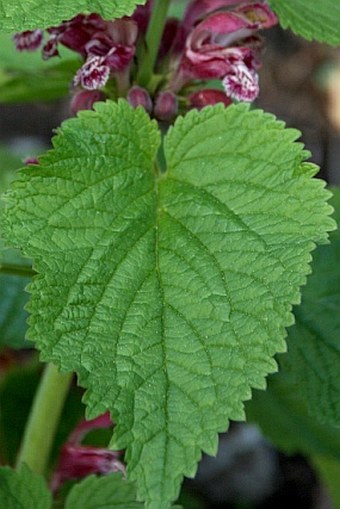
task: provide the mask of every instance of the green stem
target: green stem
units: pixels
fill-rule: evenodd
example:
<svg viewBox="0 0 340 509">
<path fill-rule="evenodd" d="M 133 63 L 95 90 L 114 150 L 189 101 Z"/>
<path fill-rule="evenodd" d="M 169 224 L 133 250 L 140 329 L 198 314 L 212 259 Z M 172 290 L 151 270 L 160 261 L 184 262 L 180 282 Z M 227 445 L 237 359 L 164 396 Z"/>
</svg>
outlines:
<svg viewBox="0 0 340 509">
<path fill-rule="evenodd" d="M 147 86 L 153 73 L 154 67 L 159 49 L 160 42 L 162 37 L 166 21 L 167 12 L 170 4 L 170 0 L 155 0 L 145 39 L 145 46 L 142 51 L 140 59 L 141 63 L 138 78 L 138 83 L 142 86 Z"/>
<path fill-rule="evenodd" d="M 27 423 L 23 439 L 17 461 L 17 467 L 23 463 L 26 463 L 32 471 L 40 474 L 44 473 L 49 457 L 54 438 L 55 433 L 69 388 L 72 378 L 72 373 L 61 374 L 53 364 L 48 364 L 45 369 L 34 399 L 30 414 Z"/>
<path fill-rule="evenodd" d="M 20 276 L 27 277 L 31 277 L 35 275 L 37 273 L 29 266 L 10 264 L 1 264 L 0 267 L 0 273 L 10 275 Z"/>
</svg>

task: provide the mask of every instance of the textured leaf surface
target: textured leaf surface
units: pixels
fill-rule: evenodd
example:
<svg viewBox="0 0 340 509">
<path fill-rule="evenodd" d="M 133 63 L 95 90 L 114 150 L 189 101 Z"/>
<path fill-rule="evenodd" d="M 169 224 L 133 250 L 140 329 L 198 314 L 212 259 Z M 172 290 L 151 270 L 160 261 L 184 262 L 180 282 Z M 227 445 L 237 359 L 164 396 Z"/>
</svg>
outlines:
<svg viewBox="0 0 340 509">
<path fill-rule="evenodd" d="M 309 40 L 313 39 L 335 45 L 340 45 L 340 3 L 336 0 L 269 0 L 270 5 L 279 17 L 280 23 L 284 28 L 290 28 L 296 33 L 304 37 Z"/>
<path fill-rule="evenodd" d="M 143 504 L 136 502 L 136 492 L 133 484 L 123 480 L 120 474 L 112 474 L 101 477 L 91 476 L 87 478 L 73 487 L 66 500 L 65 509 L 97 509 L 100 507 L 105 507 L 105 509 L 142 509 Z"/>
<path fill-rule="evenodd" d="M 37 28 L 46 28 L 50 26 L 58 25 L 61 21 L 66 20 L 80 13 L 90 13 L 95 12 L 108 19 L 120 17 L 131 14 L 137 4 L 144 4 L 146 0 L 56 0 L 52 5 L 44 0 L 20 0 L 20 2 L 13 2 L 13 0 L 0 0 L 0 30 L 9 32 L 12 31 L 19 31 Z"/>
<path fill-rule="evenodd" d="M 117 425 L 111 446 L 126 449 L 130 479 L 137 480 L 139 497 L 147 500 L 149 509 L 167 508 L 177 495 L 182 475 L 193 475 L 202 449 L 212 454 L 217 448 L 217 431 L 226 430 L 228 419 L 243 419 L 243 400 L 250 398 L 250 387 L 264 387 L 264 376 L 275 369 L 274 352 L 285 350 L 284 327 L 292 323 L 291 304 L 299 302 L 299 285 L 304 284 L 314 242 L 326 240 L 326 231 L 334 227 L 322 182 L 311 178 L 316 168 L 301 161 L 307 155 L 295 140 L 299 132 L 284 129 L 284 125 L 262 111 L 249 111 L 246 106 L 208 108 L 179 119 L 166 137 L 164 145 L 167 173 L 160 176 L 155 171 L 155 159 L 160 140 L 158 128 L 141 109 L 134 111 L 124 102 L 97 103 L 96 112 L 82 112 L 78 118 L 65 122 L 54 142 L 54 149 L 41 159 L 41 166 L 23 169 L 10 194 L 6 227 L 7 238 L 35 260 L 35 267 L 40 274 L 30 287 L 30 338 L 35 339 L 44 359 L 53 360 L 65 370 L 76 370 L 87 391 L 88 414 L 92 417 L 110 408 Z"/>
<path fill-rule="evenodd" d="M 52 506 L 52 496 L 48 489 L 45 481 L 43 477 L 30 471 L 27 466 L 23 465 L 19 471 L 6 467 L 0 467 L 0 507 L 8 509 L 50 509 Z"/>
</svg>

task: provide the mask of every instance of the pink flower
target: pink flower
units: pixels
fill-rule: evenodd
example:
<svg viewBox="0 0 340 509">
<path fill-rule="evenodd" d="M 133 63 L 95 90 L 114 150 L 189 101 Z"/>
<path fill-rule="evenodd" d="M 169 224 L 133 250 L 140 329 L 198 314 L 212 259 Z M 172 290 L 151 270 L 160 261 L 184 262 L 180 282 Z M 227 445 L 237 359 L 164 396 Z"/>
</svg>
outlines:
<svg viewBox="0 0 340 509">
<path fill-rule="evenodd" d="M 224 0 L 198 0 L 191 5 L 186 17 L 187 22 L 192 21 L 198 15 L 226 5 L 234 6 L 232 10 L 221 10 L 210 14 L 193 28 L 187 37 L 183 54 L 177 74 L 174 78 L 175 89 L 179 89 L 187 82 L 193 79 L 222 79 L 225 89 L 229 96 L 238 100 L 253 101 L 257 96 L 259 91 L 257 71 L 260 66 L 259 54 L 261 46 L 261 40 L 257 34 L 258 29 L 268 28 L 276 24 L 277 18 L 264 2 L 239 2 Z"/>
<path fill-rule="evenodd" d="M 91 474 L 100 474 L 104 475 L 113 472 L 121 472 L 125 475 L 125 466 L 119 459 L 122 454 L 118 451 L 113 451 L 103 448 L 81 445 L 80 442 L 89 431 L 98 428 L 109 428 L 112 424 L 108 413 L 89 421 L 83 421 L 78 425 L 62 448 L 57 468 L 52 477 L 51 484 L 51 488 L 53 492 L 57 491 L 66 480 L 83 478 Z"/>
<path fill-rule="evenodd" d="M 41 45 L 43 37 L 43 32 L 38 29 L 30 32 L 30 30 L 18 33 L 13 36 L 13 38 L 17 51 L 33 51 L 37 49 Z"/>
<path fill-rule="evenodd" d="M 74 81 L 74 85 L 79 85 L 88 90 L 93 90 L 102 88 L 107 82 L 111 73 L 123 71 L 127 69 L 135 53 L 135 43 L 138 35 L 136 23 L 128 18 L 107 23 L 104 30 L 93 33 L 91 38 L 84 44 L 83 51 L 86 57 L 86 61 L 76 74 Z"/>
<path fill-rule="evenodd" d="M 258 75 L 255 70 L 250 68 L 241 60 L 240 60 L 231 65 L 222 82 L 225 90 L 228 97 L 231 97 L 239 101 L 253 102 L 259 94 L 259 80 Z"/>
<path fill-rule="evenodd" d="M 42 50 L 43 58 L 47 59 L 59 55 L 59 44 L 79 53 L 86 61 L 76 75 L 74 81 L 75 85 L 80 85 L 87 90 L 94 90 L 104 87 L 111 73 L 117 73 L 127 70 L 135 52 L 135 45 L 138 34 L 138 25 L 134 20 L 127 18 L 111 21 L 105 21 L 96 13 L 88 15 L 80 14 L 69 20 L 47 30 L 49 37 Z M 15 34 L 14 39 L 17 49 L 22 50 L 34 50 L 42 43 L 42 30 L 36 30 Z"/>
<path fill-rule="evenodd" d="M 53 492 L 57 491 L 64 482 L 71 479 L 80 479 L 92 474 L 99 474 L 104 475 L 113 472 L 121 472 L 125 475 L 125 467 L 119 459 L 119 453 L 106 449 L 87 446 L 65 444 L 60 455 L 58 467 L 51 481 L 51 488 Z"/>
<path fill-rule="evenodd" d="M 73 18 L 64 22 L 57 26 L 49 28 L 47 31 L 50 36 L 43 49 L 43 56 L 45 59 L 59 54 L 57 47 L 59 43 L 67 47 L 72 50 L 77 52 L 84 56 L 86 55 L 85 44 L 91 40 L 95 33 L 105 31 L 108 26 L 108 22 L 104 21 L 99 15 L 95 14 L 86 15 L 80 14 Z"/>
<path fill-rule="evenodd" d="M 105 86 L 109 78 L 110 72 L 109 66 L 105 64 L 105 57 L 94 56 L 88 59 L 83 66 L 79 69 L 74 78 L 73 83 L 75 86 L 80 85 L 85 89 L 90 91 L 99 89 Z"/>
</svg>

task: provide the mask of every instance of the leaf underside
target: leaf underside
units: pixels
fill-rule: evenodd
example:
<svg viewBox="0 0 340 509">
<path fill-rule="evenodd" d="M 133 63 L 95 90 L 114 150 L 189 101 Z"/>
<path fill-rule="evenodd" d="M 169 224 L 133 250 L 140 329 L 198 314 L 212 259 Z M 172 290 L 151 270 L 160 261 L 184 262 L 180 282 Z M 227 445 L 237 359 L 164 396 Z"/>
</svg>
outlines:
<svg viewBox="0 0 340 509">
<path fill-rule="evenodd" d="M 51 4 L 43 0 L 20 0 L 20 2 L 13 2 L 13 0 L 0 0 L 0 29 L 5 32 L 18 31 L 40 28 L 42 29 L 50 26 L 54 26 L 65 20 L 69 19 L 80 13 L 91 13 L 95 12 L 107 19 L 117 18 L 131 14 L 137 5 L 144 4 L 146 0 L 57 0 L 51 9 Z"/>
<path fill-rule="evenodd" d="M 290 28 L 297 34 L 302 36 L 308 40 L 315 40 L 334 45 L 340 45 L 340 2 L 332 0 L 269 0 L 270 5 L 279 17 L 280 23 L 284 28 Z"/>
<path fill-rule="evenodd" d="M 193 476 L 201 451 L 216 452 L 217 432 L 226 430 L 228 419 L 244 419 L 243 401 L 251 397 L 251 387 L 265 388 L 265 375 L 277 369 L 272 355 L 285 349 L 285 327 L 292 323 L 291 305 L 299 302 L 299 286 L 304 283 L 315 242 L 324 242 L 335 223 L 328 217 L 331 209 L 326 202 L 329 195 L 322 181 L 311 178 L 317 168 L 301 161 L 308 155 L 295 140 L 299 133 L 260 111 L 249 111 L 246 106 L 214 107 L 179 118 L 164 139 L 167 174 L 157 174 L 155 161 L 160 142 L 158 126 L 140 109 L 134 111 L 123 101 L 98 103 L 94 112 L 84 111 L 77 118 L 65 122 L 54 140 L 54 149 L 40 159 L 42 165 L 23 168 L 8 197 L 6 238 L 32 258 L 38 273 L 30 287 L 30 338 L 35 340 L 44 360 L 55 362 L 64 370 L 76 370 L 81 384 L 87 388 L 88 417 L 94 417 L 109 408 L 117 424 L 111 447 L 126 448 L 129 477 L 137 482 L 139 498 L 146 500 L 148 509 L 167 508 L 177 495 L 182 475 Z"/>
</svg>

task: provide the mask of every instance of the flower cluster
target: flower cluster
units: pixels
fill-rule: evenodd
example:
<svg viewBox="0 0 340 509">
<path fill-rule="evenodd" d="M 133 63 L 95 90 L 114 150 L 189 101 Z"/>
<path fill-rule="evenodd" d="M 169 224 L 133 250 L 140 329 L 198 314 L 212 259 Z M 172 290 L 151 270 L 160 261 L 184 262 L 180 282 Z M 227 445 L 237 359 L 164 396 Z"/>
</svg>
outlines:
<svg viewBox="0 0 340 509">
<path fill-rule="evenodd" d="M 15 35 L 14 40 L 18 50 L 33 50 L 42 45 L 43 59 L 59 55 L 58 45 L 63 45 L 81 55 L 84 61 L 73 80 L 74 94 L 71 110 L 75 113 L 80 109 L 91 108 L 94 102 L 109 97 L 125 96 L 133 106 L 143 106 L 152 116 L 169 123 L 177 112 L 179 106 L 200 108 L 220 101 L 227 106 L 233 100 L 250 102 L 255 100 L 259 92 L 258 72 L 263 44 L 259 31 L 271 27 L 277 23 L 277 19 L 264 0 L 192 0 L 188 5 L 182 21 L 171 18 L 167 20 L 158 52 L 156 66 L 157 84 L 154 80 L 143 88 L 138 84 L 138 69 L 139 65 L 136 48 L 145 46 L 145 38 L 152 10 L 152 0 L 137 8 L 132 16 L 110 21 L 103 20 L 98 14 L 80 15 L 47 30 L 47 41 L 43 44 L 43 34 L 41 30 L 27 31 Z M 221 88 L 207 88 L 208 80 L 221 80 Z"/>
</svg>

